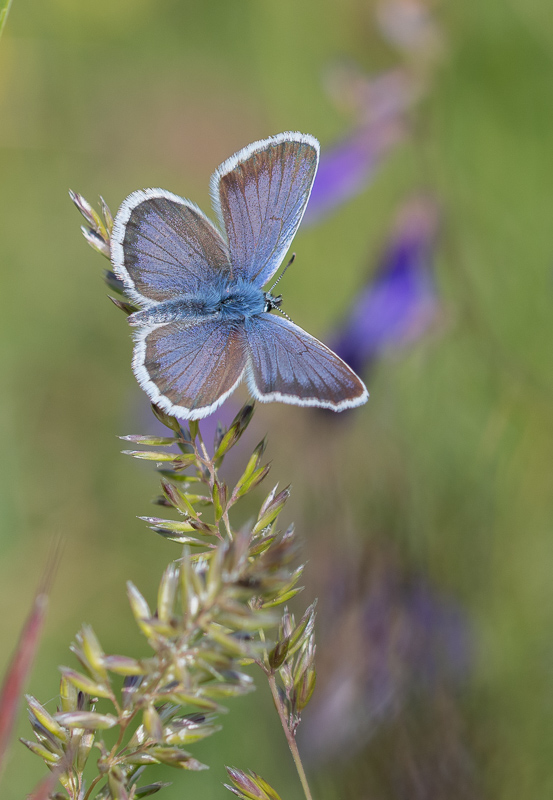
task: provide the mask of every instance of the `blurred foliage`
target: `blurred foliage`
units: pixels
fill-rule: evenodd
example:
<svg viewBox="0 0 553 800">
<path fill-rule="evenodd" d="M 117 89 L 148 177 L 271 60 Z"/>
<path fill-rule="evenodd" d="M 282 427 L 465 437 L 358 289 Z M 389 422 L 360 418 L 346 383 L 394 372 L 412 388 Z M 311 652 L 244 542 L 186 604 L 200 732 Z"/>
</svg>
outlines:
<svg viewBox="0 0 553 800">
<path fill-rule="evenodd" d="M 5 26 L 12 0 L 4 0 L 0 6 L 0 37 Z"/>
<path fill-rule="evenodd" d="M 329 419 L 303 409 L 263 407 L 256 414 L 258 441 L 267 430 L 274 477 L 294 484 L 293 516 L 306 540 L 307 579 L 316 580 L 317 553 L 337 544 L 354 552 L 358 538 L 391 542 L 406 563 L 458 600 L 474 624 L 474 665 L 470 681 L 455 696 L 455 719 L 462 719 L 463 738 L 486 796 L 510 798 L 547 796 L 552 790 L 553 698 L 553 495 L 551 491 L 553 378 L 551 373 L 553 241 L 551 231 L 553 164 L 551 159 L 553 40 L 548 0 L 467 0 L 433 7 L 445 33 L 444 53 L 430 90 L 413 114 L 414 134 L 382 166 L 370 187 L 319 226 L 300 232 L 294 243 L 298 259 L 282 283 L 286 313 L 314 334 L 324 336 L 339 319 L 375 262 L 395 211 L 412 190 L 430 189 L 441 198 L 445 218 L 436 276 L 445 307 L 442 329 L 393 359 L 381 360 L 369 378 L 370 402 L 347 419 Z M 324 73 L 336 60 L 353 59 L 369 73 L 395 65 L 399 54 L 377 31 L 374 2 L 305 0 L 180 3 L 175 0 L 76 3 L 71 0 L 17 0 L 0 44 L 0 231 L 4 305 L 0 321 L 1 394 L 0 593 L 2 651 L 0 669 L 4 672 L 55 535 L 65 536 L 65 550 L 30 691 L 56 707 L 56 670 L 76 629 L 85 621 L 97 631 L 107 652 L 136 652 L 140 647 L 123 594 L 127 578 L 152 595 L 168 556 L 162 541 L 146 534 L 134 514 L 147 514 L 152 488 L 150 472 L 121 458 L 115 436 L 140 424 L 148 408 L 130 373 L 131 346 L 123 318 L 105 298 L 96 255 L 84 248 L 66 192 L 70 186 L 91 198 L 101 194 L 113 209 L 132 189 L 159 185 L 208 207 L 207 179 L 217 164 L 250 141 L 287 129 L 313 132 L 325 147 L 350 128 L 351 118 L 331 102 L 324 88 Z M 247 697 L 218 736 L 198 745 L 198 758 L 214 765 L 209 773 L 183 775 L 190 796 L 225 797 L 223 763 L 251 766 L 284 798 L 296 796 L 296 782 L 267 692 Z M 20 747 L 13 747 L 4 775 L 4 796 L 22 797 L 42 774 L 41 764 Z M 183 796 L 183 782 L 164 790 L 166 798 Z M 401 796 L 390 785 L 375 778 L 384 796 Z"/>
</svg>

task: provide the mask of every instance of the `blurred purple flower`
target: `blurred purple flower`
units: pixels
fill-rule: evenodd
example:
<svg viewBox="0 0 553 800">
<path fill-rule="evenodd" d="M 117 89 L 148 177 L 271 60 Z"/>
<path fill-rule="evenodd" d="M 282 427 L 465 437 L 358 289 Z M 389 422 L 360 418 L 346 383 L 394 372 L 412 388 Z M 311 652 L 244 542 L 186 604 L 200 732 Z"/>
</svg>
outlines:
<svg viewBox="0 0 553 800">
<path fill-rule="evenodd" d="M 387 154 L 406 137 L 408 128 L 406 113 L 417 97 L 418 91 L 410 76 L 404 70 L 395 70 L 373 78 L 368 78 L 350 69 L 342 70 L 333 75 L 331 91 L 335 94 L 343 94 L 347 99 L 347 103 L 354 108 L 358 121 L 355 129 L 327 150 L 323 147 L 318 170 L 304 220 L 304 225 L 315 223 L 364 189 L 372 179 L 376 170 Z"/>
<path fill-rule="evenodd" d="M 375 275 L 357 297 L 344 322 L 329 340 L 329 346 L 355 370 L 363 373 L 373 360 L 387 350 L 400 347 L 415 341 L 424 333 L 436 317 L 438 302 L 432 266 L 438 227 L 438 208 L 431 199 L 418 196 L 408 201 L 401 209 Z"/>
<path fill-rule="evenodd" d="M 403 67 L 397 67 L 375 75 L 369 75 L 361 70 L 354 64 L 342 62 L 334 65 L 328 70 L 325 79 L 327 91 L 336 106 L 347 113 L 353 113 L 360 126 L 368 126 L 387 119 L 402 118 L 421 97 L 423 86 L 420 78 L 414 76 Z"/>
<path fill-rule="evenodd" d="M 303 753 L 315 764 L 333 760 L 347 760 L 364 747 L 380 725 L 397 717 L 413 693 L 425 692 L 429 697 L 443 686 L 460 686 L 469 674 L 472 658 L 472 646 L 468 621 L 461 608 L 450 598 L 433 589 L 424 577 L 405 573 L 394 560 L 378 558 L 370 570 L 367 590 L 348 600 L 339 599 L 331 621 L 321 633 L 317 690 L 300 729 Z M 342 580 L 347 577 L 350 586 L 356 581 L 350 576 L 339 575 L 338 599 L 342 596 Z"/>
<path fill-rule="evenodd" d="M 388 121 L 361 127 L 351 135 L 345 138 L 332 147 L 322 152 L 318 171 L 304 219 L 304 224 L 313 224 L 362 191 L 372 178 L 377 168 L 384 157 L 393 147 L 404 138 L 405 132 L 400 121 Z"/>
<path fill-rule="evenodd" d="M 434 3 L 428 0 L 379 0 L 376 6 L 376 17 L 377 23 L 384 38 L 407 55 L 427 62 L 432 61 L 441 56 L 444 48 L 444 41 L 442 29 L 434 17 L 432 7 Z"/>
</svg>

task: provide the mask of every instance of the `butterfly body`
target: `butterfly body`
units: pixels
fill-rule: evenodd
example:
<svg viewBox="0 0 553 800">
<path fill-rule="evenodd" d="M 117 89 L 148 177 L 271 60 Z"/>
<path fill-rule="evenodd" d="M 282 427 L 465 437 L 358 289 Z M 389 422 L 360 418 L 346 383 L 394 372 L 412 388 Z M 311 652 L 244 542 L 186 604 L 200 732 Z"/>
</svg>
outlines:
<svg viewBox="0 0 553 800">
<path fill-rule="evenodd" d="M 312 136 L 297 133 L 287 133 L 254 143 L 223 163 L 212 176 L 211 190 L 222 233 L 193 203 L 162 189 L 137 190 L 124 201 L 116 217 L 111 241 L 112 265 L 131 300 L 141 309 L 128 318 L 136 333 L 132 370 L 151 400 L 172 415 L 198 420 L 213 412 L 244 380 L 253 396 L 262 402 L 277 401 L 306 406 L 319 406 L 339 411 L 364 403 L 369 396 L 362 382 L 337 355 L 288 319 L 269 312 L 279 307 L 283 298 L 263 289 L 281 264 L 303 216 L 318 164 L 319 144 Z"/>
<path fill-rule="evenodd" d="M 128 322 L 132 325 L 144 325 L 161 324 L 179 320 L 193 322 L 208 318 L 218 318 L 222 321 L 243 321 L 247 318 L 265 312 L 268 304 L 265 293 L 242 280 L 229 285 L 221 281 L 221 285 L 207 287 L 201 294 L 184 294 L 179 298 L 159 303 L 131 315 Z M 271 308 L 275 299 L 271 298 Z"/>
</svg>

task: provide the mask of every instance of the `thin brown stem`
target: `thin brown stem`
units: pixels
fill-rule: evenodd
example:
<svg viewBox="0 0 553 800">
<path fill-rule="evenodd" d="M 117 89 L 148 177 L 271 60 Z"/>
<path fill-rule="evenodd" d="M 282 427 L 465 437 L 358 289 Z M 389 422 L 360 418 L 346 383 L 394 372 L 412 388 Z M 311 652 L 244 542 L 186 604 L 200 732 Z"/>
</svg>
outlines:
<svg viewBox="0 0 553 800">
<path fill-rule="evenodd" d="M 102 774 L 98 774 L 91 782 L 91 784 L 89 788 L 84 796 L 83 800 L 90 800 L 91 796 L 92 796 L 92 792 L 95 787 L 100 781 L 103 777 L 106 777 Z"/>
<path fill-rule="evenodd" d="M 121 745 L 126 731 L 129 724 L 134 716 L 136 712 L 135 712 L 125 720 L 121 720 L 119 725 L 120 729 L 118 737 L 110 752 L 109 758 L 113 760 L 118 749 Z"/>
<path fill-rule="evenodd" d="M 275 705 L 293 758 L 304 793 L 306 800 L 312 800 L 312 796 L 309 787 L 297 745 L 294 735 L 290 729 L 284 711 L 278 691 L 275 675 L 268 672 L 268 678 L 269 684 Z"/>
</svg>

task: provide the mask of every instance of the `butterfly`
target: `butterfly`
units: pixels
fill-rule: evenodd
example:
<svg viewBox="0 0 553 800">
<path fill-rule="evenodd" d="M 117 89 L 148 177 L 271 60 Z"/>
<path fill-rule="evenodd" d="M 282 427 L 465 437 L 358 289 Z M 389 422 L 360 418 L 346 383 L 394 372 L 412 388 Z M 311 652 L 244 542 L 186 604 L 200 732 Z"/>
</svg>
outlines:
<svg viewBox="0 0 553 800">
<path fill-rule="evenodd" d="M 193 202 L 159 188 L 134 191 L 122 204 L 116 216 L 110 244 L 113 269 L 129 297 L 139 308 L 128 320 L 135 329 L 132 367 L 139 384 L 154 403 L 173 416 L 194 420 L 208 416 L 245 380 L 252 397 L 262 402 L 278 401 L 301 406 L 316 406 L 339 411 L 365 403 L 369 395 L 362 381 L 334 352 L 291 321 L 284 313 L 277 315 L 283 298 L 263 289 L 280 267 L 303 217 L 318 166 L 319 142 L 312 136 L 288 131 L 250 144 L 225 161 L 212 175 L 210 187 L 212 200 L 219 223 L 218 229 Z"/>
</svg>

